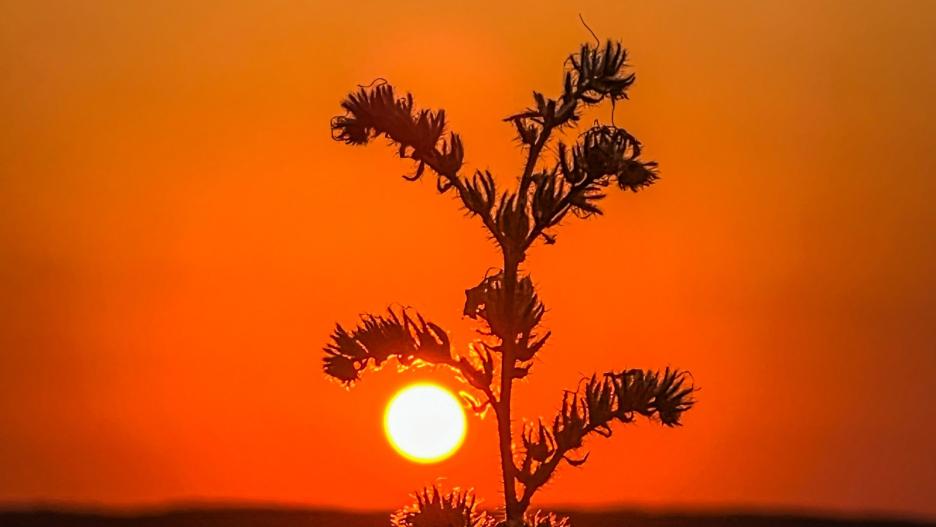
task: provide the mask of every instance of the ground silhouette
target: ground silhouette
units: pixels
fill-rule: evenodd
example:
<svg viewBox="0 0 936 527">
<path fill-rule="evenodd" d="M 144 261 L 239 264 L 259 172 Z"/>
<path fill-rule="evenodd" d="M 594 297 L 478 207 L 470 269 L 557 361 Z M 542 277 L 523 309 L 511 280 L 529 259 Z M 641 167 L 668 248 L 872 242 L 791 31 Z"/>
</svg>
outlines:
<svg viewBox="0 0 936 527">
<path fill-rule="evenodd" d="M 129 514 L 117 514 L 44 510 L 0 511 L 0 526 L 7 527 L 312 527 L 385 527 L 389 525 L 386 513 L 362 513 L 294 508 L 233 508 L 197 508 Z M 898 527 L 923 527 L 936 525 L 930 522 L 880 518 L 858 519 L 811 516 L 788 514 L 756 514 L 752 513 L 716 514 L 653 514 L 622 510 L 597 512 L 565 511 L 577 527 Z"/>
</svg>

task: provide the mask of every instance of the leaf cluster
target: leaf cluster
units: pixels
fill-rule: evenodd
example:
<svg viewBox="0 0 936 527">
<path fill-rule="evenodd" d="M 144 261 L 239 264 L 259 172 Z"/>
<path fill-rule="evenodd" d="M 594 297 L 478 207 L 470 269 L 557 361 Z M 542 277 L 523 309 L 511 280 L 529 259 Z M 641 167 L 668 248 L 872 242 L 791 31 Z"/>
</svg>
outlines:
<svg viewBox="0 0 936 527">
<path fill-rule="evenodd" d="M 415 501 L 410 505 L 395 512 L 391 517 L 391 526 L 396 527 L 494 527 L 500 525 L 495 516 L 478 508 L 478 502 L 473 492 L 457 489 L 443 493 L 439 487 L 432 485 L 414 494 Z M 568 517 L 539 510 L 524 514 L 521 527 L 571 527 Z"/>
<path fill-rule="evenodd" d="M 412 310 L 389 308 L 386 314 L 365 314 L 356 328 L 348 330 L 338 323 L 333 331 L 329 343 L 324 347 L 323 368 L 327 375 L 347 386 L 351 386 L 367 368 L 379 369 L 385 361 L 393 356 L 403 368 L 424 365 L 445 366 L 455 371 L 463 381 L 483 393 L 487 398 L 481 402 L 467 394 L 462 394 L 477 412 L 482 412 L 494 399 L 492 388 L 495 366 L 495 362 L 490 350 L 481 342 L 469 347 L 469 357 L 455 355 L 448 335 L 442 328 Z"/>
<path fill-rule="evenodd" d="M 418 314 L 412 315 L 406 310 L 395 311 L 389 308 L 387 315 L 370 314 L 364 315 L 360 324 L 350 331 L 338 324 L 332 334 L 331 341 L 325 348 L 324 367 L 325 373 L 348 385 L 359 379 L 360 373 L 369 366 L 378 368 L 391 356 L 396 357 L 402 365 L 409 366 L 417 359 L 430 364 L 445 363 L 451 360 L 451 348 L 448 336 L 440 327 Z"/>
<path fill-rule="evenodd" d="M 512 296 L 508 296 L 504 281 L 504 274 L 500 272 L 483 280 L 477 285 L 467 290 L 463 315 L 483 322 L 482 335 L 495 336 L 500 343 L 486 346 L 492 350 L 502 353 L 505 341 L 511 341 L 514 359 L 520 363 L 513 367 L 512 377 L 516 379 L 525 377 L 537 352 L 544 347 L 551 334 L 550 332 L 538 333 L 537 329 L 545 313 L 545 307 L 539 298 L 529 275 L 523 277 L 518 280 Z"/>
<path fill-rule="evenodd" d="M 560 410 L 551 423 L 547 424 L 541 419 L 534 423 L 526 423 L 521 436 L 522 445 L 520 464 L 517 468 L 517 479 L 525 488 L 520 502 L 526 506 L 534 493 L 548 481 L 559 464 L 563 461 L 577 467 L 587 460 L 587 455 L 577 459 L 570 457 L 570 453 L 582 447 L 585 437 L 593 433 L 605 437 L 611 437 L 613 422 L 632 423 L 637 415 L 659 420 L 664 426 L 678 426 L 682 413 L 690 409 L 694 403 L 695 387 L 687 382 L 688 372 L 666 368 L 664 372 L 635 369 L 607 373 L 600 377 L 595 375 L 584 381 L 584 388 L 564 394 Z"/>
<path fill-rule="evenodd" d="M 578 53 L 567 57 L 562 94 L 558 99 L 549 98 L 537 91 L 533 91 L 534 105 L 521 112 L 504 119 L 513 123 L 522 143 L 533 146 L 540 140 L 544 129 L 565 126 L 579 121 L 581 107 L 599 103 L 607 98 L 613 102 L 627 97 L 627 91 L 635 80 L 635 75 L 626 71 L 627 52 L 620 43 L 608 40 L 603 48 L 589 43 L 582 45 Z"/>
<path fill-rule="evenodd" d="M 478 510 L 475 495 L 471 492 L 458 489 L 443 494 L 437 486 L 430 486 L 415 494 L 415 503 L 398 511 L 391 516 L 391 526 L 396 527 L 493 527 L 497 521 L 489 513 Z"/>
<path fill-rule="evenodd" d="M 476 170 L 470 178 L 459 175 L 464 159 L 464 146 L 458 134 L 447 131 L 445 110 L 415 109 L 413 95 L 398 96 L 391 85 L 385 83 L 350 94 L 342 104 L 345 114 L 334 117 L 331 124 L 333 138 L 351 145 L 363 145 L 377 137 L 385 137 L 396 147 L 399 157 L 413 159 L 417 169 L 406 179 L 419 180 L 427 167 L 437 174 L 437 189 L 443 193 L 454 187 L 466 211 L 480 217 L 494 240 L 514 257 L 522 261 L 524 251 L 540 235 L 550 244 L 556 239 L 546 230 L 557 226 L 570 210 L 580 217 L 602 213 L 596 202 L 604 197 L 603 188 L 613 181 L 620 187 L 636 191 L 658 180 L 655 162 L 640 160 L 641 148 L 640 142 L 625 130 L 614 126 L 598 125 L 588 130 L 571 146 L 559 140 L 555 159 L 540 170 L 535 169 L 554 131 L 578 123 L 583 108 L 609 99 L 612 103 L 627 98 L 627 91 L 635 80 L 634 74 L 627 71 L 627 53 L 620 43 L 608 41 L 603 47 L 585 44 L 567 59 L 562 94 L 556 98 L 549 98 L 537 91 L 533 92 L 534 104 L 522 112 L 506 118 L 516 129 L 519 140 L 527 149 L 527 161 L 517 190 L 501 191 L 490 171 Z"/>
<path fill-rule="evenodd" d="M 347 114 L 334 117 L 331 123 L 333 139 L 352 145 L 365 145 L 373 138 L 384 136 L 398 147 L 398 157 L 414 159 L 417 163 L 416 173 L 407 179 L 414 180 L 420 178 L 427 166 L 439 175 L 438 188 L 442 192 L 451 186 L 450 181 L 462 166 L 464 157 L 464 149 L 459 135 L 451 131 L 445 138 L 446 121 L 444 110 L 415 110 L 413 96 L 409 94 L 398 98 L 390 84 L 381 84 L 371 89 L 361 88 L 358 92 L 350 94 L 342 104 Z"/>
<path fill-rule="evenodd" d="M 524 233 L 522 244 L 524 248 L 541 236 L 550 244 L 556 240 L 547 230 L 556 227 L 570 211 L 581 217 L 602 213 L 596 202 L 606 197 L 602 189 L 612 182 L 617 182 L 618 186 L 636 191 L 649 185 L 658 179 L 655 162 L 640 160 L 641 143 L 625 130 L 612 125 L 596 125 L 582 134 L 577 142 L 570 146 L 561 140 L 557 142 L 555 161 L 539 170 L 535 168 L 553 132 L 579 122 L 581 109 L 609 99 L 613 105 L 620 99 L 626 99 L 628 90 L 635 80 L 634 74 L 626 71 L 626 52 L 620 43 L 609 41 L 602 47 L 583 44 L 578 54 L 568 56 L 562 95 L 557 98 L 548 98 L 539 92 L 533 91 L 534 105 L 506 119 L 514 125 L 519 141 L 528 149 L 528 160 L 520 186 L 520 202 L 529 203 L 529 214 L 532 220 L 530 230 Z"/>
</svg>

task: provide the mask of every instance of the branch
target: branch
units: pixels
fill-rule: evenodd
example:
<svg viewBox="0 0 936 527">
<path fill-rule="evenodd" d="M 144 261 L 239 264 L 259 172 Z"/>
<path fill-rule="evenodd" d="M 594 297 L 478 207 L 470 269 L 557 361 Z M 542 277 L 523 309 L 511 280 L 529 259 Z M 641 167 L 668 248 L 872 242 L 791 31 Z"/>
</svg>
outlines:
<svg viewBox="0 0 936 527">
<path fill-rule="evenodd" d="M 474 181 L 463 180 L 458 174 L 463 164 L 464 156 L 463 144 L 458 134 L 451 132 L 445 137 L 446 122 L 444 110 L 415 110 L 413 96 L 409 94 L 397 99 L 392 85 L 386 83 L 370 88 L 362 87 L 358 92 L 352 93 L 341 104 L 346 113 L 331 120 L 332 139 L 351 145 L 365 145 L 375 138 L 383 136 L 398 148 L 398 157 L 412 159 L 417 163 L 416 170 L 412 176 L 403 176 L 410 181 L 419 180 L 428 166 L 438 176 L 437 189 L 441 194 L 454 187 L 466 209 L 472 214 L 480 216 L 485 225 L 498 242 L 502 241 L 489 212 L 493 206 L 493 199 L 484 199 L 497 195 L 493 179 L 489 173 L 476 173 Z"/>
<path fill-rule="evenodd" d="M 395 311 L 389 308 L 387 315 L 366 314 L 359 325 L 350 332 L 338 324 L 332 334 L 331 341 L 324 349 L 323 367 L 326 374 L 349 386 L 359 379 L 360 373 L 369 367 L 378 368 L 390 357 L 396 357 L 403 366 L 410 366 L 417 360 L 430 364 L 448 364 L 454 361 L 448 336 L 440 327 L 417 314 L 413 316 L 406 310 Z"/>
<path fill-rule="evenodd" d="M 633 74 L 626 72 L 626 51 L 621 44 L 609 40 L 603 48 L 598 44 L 583 44 L 578 53 L 568 56 L 563 93 L 558 99 L 547 98 L 541 93 L 533 91 L 534 105 L 520 113 L 508 117 L 504 120 L 514 124 L 521 143 L 528 146 L 527 157 L 520 179 L 518 194 L 518 208 L 526 216 L 531 186 L 537 183 L 535 173 L 536 165 L 554 129 L 578 122 L 580 106 L 594 105 L 608 98 L 614 104 L 618 99 L 627 98 L 627 91 L 636 78 Z M 546 228 L 556 225 L 570 208 L 584 210 L 588 213 L 600 213 L 600 209 L 587 203 L 604 196 L 586 185 L 580 187 L 572 186 L 567 195 L 560 198 L 554 194 L 562 187 L 554 184 L 551 189 L 555 197 L 550 221 L 537 221 L 529 232 L 523 232 L 524 240 L 516 241 L 515 245 L 521 256 L 536 238 L 543 235 L 549 244 L 555 240 L 543 233 Z M 532 216 L 537 216 L 537 203 L 533 203 Z M 534 201 L 539 193 L 541 189 L 534 189 Z"/>
<path fill-rule="evenodd" d="M 331 342 L 324 347 L 323 368 L 326 374 L 349 387 L 359 380 L 361 373 L 368 368 L 378 369 L 389 357 L 395 357 L 402 366 L 409 367 L 425 364 L 446 366 L 458 373 L 463 381 L 485 394 L 487 400 L 484 405 L 497 403 L 492 391 L 494 362 L 489 352 L 471 347 L 475 359 L 454 356 L 448 336 L 442 328 L 418 314 L 412 315 L 406 310 L 395 311 L 390 308 L 387 315 L 363 315 L 361 324 L 349 332 L 339 324 L 332 333 Z M 474 404 L 473 409 L 480 413 L 484 410 L 483 405 Z"/>
<path fill-rule="evenodd" d="M 448 141 L 442 138 L 446 125 L 444 110 L 437 111 L 427 110 L 415 111 L 412 94 L 396 99 L 392 85 L 383 84 L 372 88 L 362 88 L 356 93 L 351 94 L 341 103 L 347 114 L 334 117 L 331 123 L 333 139 L 352 145 L 365 145 L 372 139 L 383 135 L 399 147 L 399 157 L 415 159 L 419 164 L 414 179 L 420 177 L 427 164 L 442 177 L 453 177 L 461 167 L 463 159 L 463 150 L 458 135 L 450 132 Z"/>
<path fill-rule="evenodd" d="M 596 125 L 582 134 L 582 138 L 570 151 L 564 143 L 559 142 L 557 163 L 551 172 L 544 173 L 537 179 L 534 190 L 533 209 L 534 225 L 525 241 L 526 248 L 549 228 L 558 225 L 570 210 L 581 218 L 603 213 L 596 203 L 605 197 L 604 189 L 614 182 L 621 190 L 628 189 L 634 192 L 649 186 L 659 179 L 656 161 L 641 161 L 642 144 L 624 129 L 611 126 Z"/>
<path fill-rule="evenodd" d="M 627 97 L 627 91 L 635 80 L 634 73 L 625 73 L 627 53 L 620 43 L 608 40 L 602 51 L 600 44 L 583 44 L 577 54 L 571 54 L 566 61 L 565 81 L 562 94 L 559 99 L 548 99 L 541 93 L 533 91 L 535 105 L 503 120 L 515 123 L 521 143 L 532 146 L 524 172 L 528 178 L 532 172 L 531 159 L 534 163 L 540 149 L 545 145 L 552 129 L 575 123 L 579 120 L 579 105 L 594 105 L 608 98 L 613 102 Z"/>
<path fill-rule="evenodd" d="M 524 511 L 528 507 L 533 494 L 546 483 L 563 460 L 574 466 L 582 465 L 587 459 L 587 454 L 579 459 L 570 458 L 569 454 L 583 445 L 584 438 L 593 433 L 606 437 L 612 434 L 611 424 L 615 422 L 632 423 L 638 414 L 667 426 L 678 426 L 681 415 L 693 406 L 695 386 L 686 384 L 687 372 L 667 368 L 664 372 L 634 369 L 617 373 L 611 372 L 599 377 L 594 375 L 586 381 L 584 389 L 565 393 L 560 411 L 549 427 L 542 422 L 526 425 L 523 435 L 523 460 L 517 476 L 525 488 L 519 504 Z"/>
</svg>

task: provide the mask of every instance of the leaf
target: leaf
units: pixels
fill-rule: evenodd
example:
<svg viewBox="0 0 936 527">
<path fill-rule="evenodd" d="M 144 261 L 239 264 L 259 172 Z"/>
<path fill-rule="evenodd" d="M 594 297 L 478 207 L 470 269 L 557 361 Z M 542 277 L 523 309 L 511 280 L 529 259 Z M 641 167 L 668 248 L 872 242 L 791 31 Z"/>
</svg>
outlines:
<svg viewBox="0 0 936 527">
<path fill-rule="evenodd" d="M 384 136 L 397 146 L 399 157 L 411 158 L 419 162 L 416 174 L 406 178 L 415 181 L 423 174 L 424 166 L 428 166 L 441 175 L 453 177 L 462 164 L 464 154 L 460 138 L 454 133 L 450 133 L 447 140 L 442 139 L 446 126 L 445 111 L 421 110 L 415 113 L 412 93 L 397 99 L 392 85 L 386 83 L 370 88 L 361 88 L 358 92 L 350 94 L 341 104 L 345 111 L 344 115 L 334 117 L 331 121 L 332 139 L 352 145 L 365 145 L 373 138 Z"/>
<path fill-rule="evenodd" d="M 323 368 L 326 374 L 348 386 L 359 379 L 360 373 L 369 367 L 378 368 L 390 357 L 396 357 L 403 366 L 410 366 L 417 360 L 429 364 L 454 364 L 450 343 L 446 333 L 437 325 L 415 313 L 415 318 L 404 310 L 396 311 L 389 309 L 386 315 L 368 314 L 362 316 L 360 325 L 348 332 L 339 324 L 333 332 L 330 341 L 324 348 Z"/>
</svg>

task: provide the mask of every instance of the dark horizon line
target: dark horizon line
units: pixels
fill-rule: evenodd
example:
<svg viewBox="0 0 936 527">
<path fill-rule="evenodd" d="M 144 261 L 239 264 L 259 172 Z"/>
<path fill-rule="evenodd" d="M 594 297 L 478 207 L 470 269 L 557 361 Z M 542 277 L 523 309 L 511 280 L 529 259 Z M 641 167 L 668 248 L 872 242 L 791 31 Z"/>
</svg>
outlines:
<svg viewBox="0 0 936 527">
<path fill-rule="evenodd" d="M 310 512 L 328 514 L 360 516 L 389 514 L 393 509 L 373 508 L 357 508 L 283 501 L 232 499 L 194 498 L 168 500 L 163 502 L 124 504 L 67 500 L 0 501 L 0 514 L 45 513 L 125 518 L 161 516 L 179 514 L 228 511 L 261 512 Z M 654 505 L 626 503 L 596 504 L 595 505 L 549 504 L 550 509 L 567 514 L 603 515 L 608 514 L 637 517 L 754 517 L 843 521 L 894 521 L 923 525 L 936 525 L 936 518 L 904 511 L 880 510 L 851 511 L 828 508 L 786 505 L 720 504 L 690 505 L 686 504 Z"/>
</svg>

